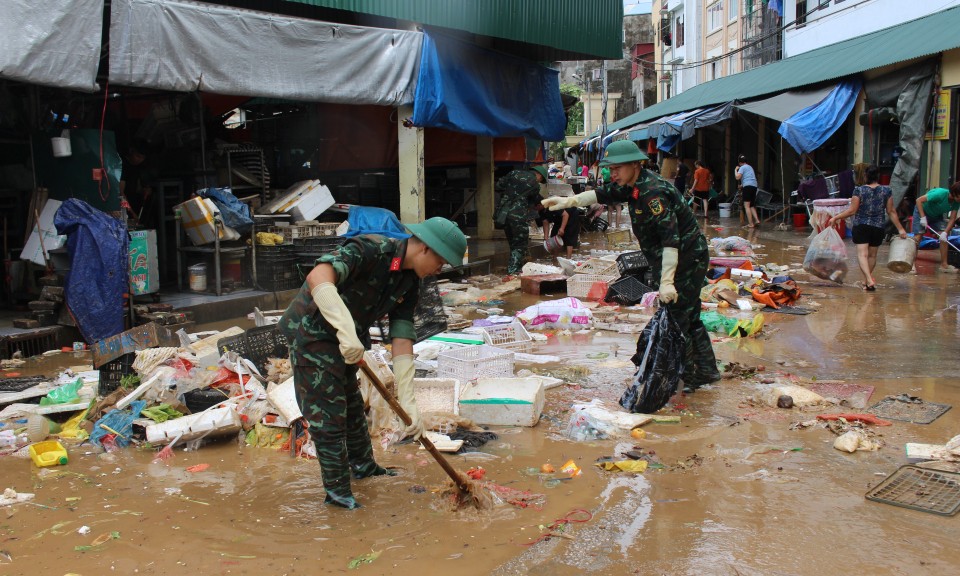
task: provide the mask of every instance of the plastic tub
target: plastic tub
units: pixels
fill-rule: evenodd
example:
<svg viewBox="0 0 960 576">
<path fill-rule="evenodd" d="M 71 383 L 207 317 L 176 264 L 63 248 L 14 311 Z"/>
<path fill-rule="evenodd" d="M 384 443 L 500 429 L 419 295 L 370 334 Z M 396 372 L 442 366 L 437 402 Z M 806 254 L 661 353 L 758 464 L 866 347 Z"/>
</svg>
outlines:
<svg viewBox="0 0 960 576">
<path fill-rule="evenodd" d="M 719 211 L 719 217 L 724 218 L 728 218 L 732 216 L 732 203 L 718 203 Z"/>
</svg>

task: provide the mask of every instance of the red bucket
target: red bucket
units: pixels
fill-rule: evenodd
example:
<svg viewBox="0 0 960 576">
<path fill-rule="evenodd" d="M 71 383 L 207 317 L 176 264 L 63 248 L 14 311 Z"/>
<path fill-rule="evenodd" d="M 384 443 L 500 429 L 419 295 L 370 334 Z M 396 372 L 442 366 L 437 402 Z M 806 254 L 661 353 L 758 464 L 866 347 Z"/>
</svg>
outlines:
<svg viewBox="0 0 960 576">
<path fill-rule="evenodd" d="M 807 214 L 803 213 L 797 213 L 792 215 L 793 219 L 793 225 L 795 229 L 802 229 L 806 228 L 807 224 Z"/>
</svg>

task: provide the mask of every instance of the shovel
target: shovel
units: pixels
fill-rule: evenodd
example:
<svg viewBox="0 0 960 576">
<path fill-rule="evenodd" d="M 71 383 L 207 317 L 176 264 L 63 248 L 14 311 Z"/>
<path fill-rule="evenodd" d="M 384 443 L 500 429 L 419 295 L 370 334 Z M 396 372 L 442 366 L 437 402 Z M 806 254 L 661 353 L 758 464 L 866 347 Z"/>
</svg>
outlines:
<svg viewBox="0 0 960 576">
<path fill-rule="evenodd" d="M 453 482 L 463 496 L 476 502 L 476 497 L 471 483 L 462 473 L 457 473 L 426 435 L 421 435 L 419 442 L 433 457 Z M 375 372 L 366 362 L 360 361 L 359 367 L 406 426 L 412 425 L 412 420 L 396 399 L 389 391 Z"/>
</svg>

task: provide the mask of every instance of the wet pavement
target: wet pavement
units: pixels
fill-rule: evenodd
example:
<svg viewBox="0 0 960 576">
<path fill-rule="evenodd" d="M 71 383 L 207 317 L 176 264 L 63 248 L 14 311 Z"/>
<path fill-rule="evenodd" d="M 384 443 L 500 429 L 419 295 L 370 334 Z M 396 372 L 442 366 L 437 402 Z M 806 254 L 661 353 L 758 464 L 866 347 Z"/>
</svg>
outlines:
<svg viewBox="0 0 960 576">
<path fill-rule="evenodd" d="M 323 505 L 318 464 L 265 449 L 248 448 L 231 439 L 177 454 L 166 464 L 151 464 L 154 453 L 128 449 L 104 455 L 87 446 L 72 448 L 70 465 L 40 471 L 26 460 L 0 458 L 0 486 L 38 494 L 33 503 L 0 509 L 0 574 L 318 574 L 322 573 L 515 574 L 830 574 L 841 570 L 876 574 L 953 574 L 960 563 L 958 520 L 867 501 L 863 493 L 905 463 L 904 442 L 942 443 L 960 431 L 955 409 L 928 425 L 900 422 L 877 430 L 887 445 L 877 452 L 843 453 L 833 448 L 834 434 L 820 427 L 791 431 L 790 424 L 814 418 L 819 410 L 777 409 L 751 402 L 765 378 L 788 382 L 836 381 L 874 387 L 870 405 L 888 394 L 908 393 L 936 403 L 960 404 L 958 372 L 960 277 L 933 273 L 934 263 L 920 262 L 918 275 L 897 275 L 885 269 L 886 246 L 880 250 L 876 292 L 868 293 L 852 284 L 860 278 L 849 242 L 850 270 L 844 287 L 796 274 L 803 293 L 800 303 L 818 309 L 808 316 L 769 314 L 761 337 L 715 343 L 718 360 L 766 368 L 755 377 L 734 378 L 678 399 L 663 412 L 682 417 L 679 424 L 647 424 L 645 438 L 575 442 L 564 437 L 571 404 L 598 398 L 615 403 L 630 377 L 636 336 L 606 332 L 553 337 L 534 352 L 561 356 L 561 363 L 516 367 L 568 375 L 577 383 L 548 391 L 543 419 L 534 429 L 498 429 L 499 437 L 476 454 L 448 457 L 459 471 L 481 465 L 495 484 L 546 496 L 543 507 L 518 508 L 505 503 L 488 510 L 451 512 L 437 493 L 447 482 L 441 469 L 412 444 L 377 451 L 380 463 L 398 468 L 400 475 L 355 481 L 354 491 L 364 508 L 351 512 Z M 800 264 L 804 234 L 764 229 L 754 236 L 760 263 Z M 605 472 L 592 465 L 597 458 L 617 455 L 638 449 L 663 466 L 638 474 Z M 556 482 L 537 472 L 546 462 L 557 468 L 572 458 L 582 469 L 581 476 Z M 708 227 L 709 236 L 746 235 L 746 230 Z M 536 297 L 514 295 L 507 310 L 535 303 Z M 537 541 L 550 524 L 565 526 L 559 536 Z M 211 468 L 194 474 L 184 469 L 203 462 Z"/>
</svg>

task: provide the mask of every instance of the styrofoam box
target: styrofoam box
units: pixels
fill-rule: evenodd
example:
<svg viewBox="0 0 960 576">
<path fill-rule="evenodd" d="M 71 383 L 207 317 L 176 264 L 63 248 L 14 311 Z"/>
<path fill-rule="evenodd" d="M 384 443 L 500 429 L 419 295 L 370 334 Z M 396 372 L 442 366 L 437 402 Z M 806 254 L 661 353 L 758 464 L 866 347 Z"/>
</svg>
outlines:
<svg viewBox="0 0 960 576">
<path fill-rule="evenodd" d="M 462 390 L 459 402 L 460 415 L 478 424 L 508 426 L 535 426 L 539 420 L 544 406 L 544 388 L 542 382 L 534 378 L 480 378 L 475 383 L 467 384 Z"/>
<path fill-rule="evenodd" d="M 329 189 L 324 185 L 320 185 L 311 188 L 302 194 L 298 200 L 286 211 L 289 212 L 295 221 L 308 221 L 313 220 L 329 208 L 334 205 L 335 201 Z"/>
<path fill-rule="evenodd" d="M 460 393 L 460 381 L 452 378 L 415 378 L 413 381 L 416 403 L 421 414 L 436 413 L 459 414 L 459 407 L 458 400 Z"/>
</svg>

